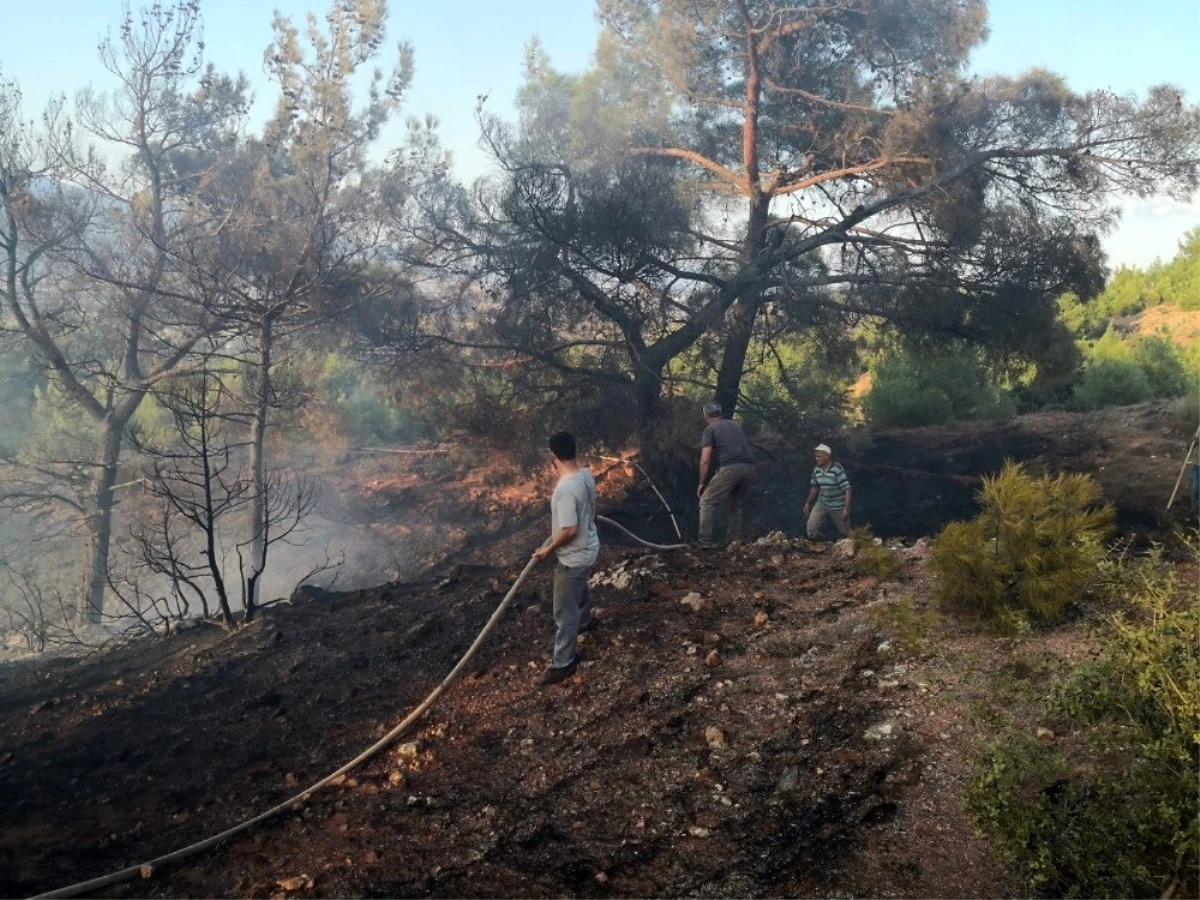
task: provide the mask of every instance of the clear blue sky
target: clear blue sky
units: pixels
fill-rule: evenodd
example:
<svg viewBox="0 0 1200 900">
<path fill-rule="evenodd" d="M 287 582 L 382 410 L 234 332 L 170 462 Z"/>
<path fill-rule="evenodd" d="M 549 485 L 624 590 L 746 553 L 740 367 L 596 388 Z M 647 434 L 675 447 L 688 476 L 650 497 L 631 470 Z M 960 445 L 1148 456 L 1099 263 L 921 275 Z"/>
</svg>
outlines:
<svg viewBox="0 0 1200 900">
<path fill-rule="evenodd" d="M 437 114 L 444 143 L 454 151 L 457 171 L 467 177 L 480 173 L 487 162 L 478 148 L 474 109 L 477 95 L 488 94 L 491 108 L 506 113 L 521 80 L 524 44 L 535 35 L 542 40 L 556 66 L 573 71 L 589 64 L 596 31 L 592 0 L 391 0 L 389 38 L 408 40 L 415 48 L 416 78 L 405 109 L 409 115 Z M 973 58 L 973 68 L 981 74 L 1015 72 L 1038 65 L 1065 74 L 1074 90 L 1101 88 L 1135 92 L 1165 80 L 1185 88 L 1192 102 L 1200 102 L 1200 1 L 1186 0 L 992 0 L 990 38 Z M 25 94 L 27 115 L 36 114 L 52 94 L 73 92 L 85 84 L 107 87 L 96 59 L 97 39 L 120 21 L 120 0 L 0 0 L 0 73 L 18 80 Z M 245 71 L 265 99 L 271 92 L 263 83 L 261 57 L 271 38 L 272 15 L 275 8 L 299 21 L 308 10 L 322 14 L 327 0 L 202 0 L 208 58 L 221 69 Z M 1158 256 L 1170 258 L 1182 233 L 1200 221 L 1200 200 L 1186 206 L 1168 201 L 1127 202 L 1123 225 L 1105 244 L 1113 263 L 1146 264 Z"/>
</svg>

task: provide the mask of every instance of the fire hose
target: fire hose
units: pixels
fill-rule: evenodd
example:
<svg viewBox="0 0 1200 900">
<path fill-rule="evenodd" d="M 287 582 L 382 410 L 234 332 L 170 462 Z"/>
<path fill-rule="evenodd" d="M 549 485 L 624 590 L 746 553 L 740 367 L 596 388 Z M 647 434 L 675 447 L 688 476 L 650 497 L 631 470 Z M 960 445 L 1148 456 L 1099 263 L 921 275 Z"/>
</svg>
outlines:
<svg viewBox="0 0 1200 900">
<path fill-rule="evenodd" d="M 649 549 L 661 551 L 667 551 L 681 549 L 685 549 L 688 545 L 684 543 L 670 544 L 666 545 L 649 542 L 642 539 L 617 522 L 604 516 L 597 516 L 596 521 L 610 526 L 616 529 L 640 545 Z"/>
<path fill-rule="evenodd" d="M 531 557 L 474 641 L 447 676 L 409 715 L 363 752 L 333 772 L 286 800 L 255 816 L 205 839 L 143 863 L 118 870 L 106 875 L 41 894 L 34 898 L 68 898 L 86 894 L 139 877 L 150 879 L 159 869 L 185 860 L 248 830 L 267 819 L 296 808 L 309 800 L 314 793 L 377 755 L 431 708 L 444 691 L 452 684 L 495 627 L 538 562 L 537 557 Z M 615 521 L 598 515 L 595 520 L 615 528 L 642 546 L 655 550 L 672 550 L 686 548 L 686 544 L 660 545 L 645 541 Z"/>
</svg>

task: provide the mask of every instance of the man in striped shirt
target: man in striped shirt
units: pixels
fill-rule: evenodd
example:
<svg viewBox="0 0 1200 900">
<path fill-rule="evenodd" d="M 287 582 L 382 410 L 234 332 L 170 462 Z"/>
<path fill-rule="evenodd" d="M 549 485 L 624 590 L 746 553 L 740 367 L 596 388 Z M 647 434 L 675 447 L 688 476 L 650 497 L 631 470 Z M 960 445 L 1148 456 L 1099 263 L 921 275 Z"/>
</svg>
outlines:
<svg viewBox="0 0 1200 900">
<path fill-rule="evenodd" d="M 849 535 L 852 490 L 843 466 L 833 460 L 831 448 L 825 444 L 819 444 L 814 451 L 816 465 L 812 473 L 810 490 L 803 511 L 807 519 L 806 531 L 809 540 L 818 541 L 822 536 L 822 529 L 826 521 L 830 521 L 842 537 Z"/>
</svg>

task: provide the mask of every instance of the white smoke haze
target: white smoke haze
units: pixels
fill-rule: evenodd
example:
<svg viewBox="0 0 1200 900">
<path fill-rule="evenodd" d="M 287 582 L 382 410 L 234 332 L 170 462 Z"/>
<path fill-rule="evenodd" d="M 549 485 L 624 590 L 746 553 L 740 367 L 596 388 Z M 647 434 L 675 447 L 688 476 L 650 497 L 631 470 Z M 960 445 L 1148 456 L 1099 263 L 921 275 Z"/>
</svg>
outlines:
<svg viewBox="0 0 1200 900">
<path fill-rule="evenodd" d="M 522 512 L 543 486 L 518 476 L 515 485 L 497 483 L 495 475 L 470 470 L 469 454 L 434 448 L 389 447 L 370 452 L 313 449 L 301 442 L 290 447 L 277 440 L 274 454 L 281 471 L 308 479 L 316 491 L 316 505 L 288 540 L 271 545 L 259 595 L 259 606 L 308 598 L 307 590 L 351 591 L 428 577 L 451 560 L 462 559 L 474 537 L 488 530 L 503 537 L 513 511 Z M 74 605 L 80 585 L 83 528 L 71 511 L 7 512 L 0 524 L 0 661 L 10 661 L 40 652 L 56 656 L 78 653 L 127 637 L 169 630 L 204 616 L 202 606 L 193 594 L 175 595 L 169 578 L 147 571 L 134 535 L 157 514 L 156 500 L 138 479 L 140 460 L 131 453 L 116 514 L 109 590 L 103 623 L 85 627 L 74 622 Z M 232 612 L 239 622 L 243 613 L 237 546 L 246 543 L 243 518 L 231 516 L 221 527 L 220 554 Z M 195 533 L 180 542 L 181 556 L 194 566 L 203 563 L 203 545 Z M 211 582 L 202 579 L 212 616 L 218 616 L 217 596 Z"/>
<path fill-rule="evenodd" d="M 0 652 L 8 659 L 43 650 L 82 650 L 133 632 L 144 632 L 148 623 L 162 628 L 164 613 L 177 625 L 183 619 L 203 616 L 201 604 L 189 594 L 187 610 L 173 594 L 169 578 L 146 571 L 130 529 L 154 504 L 135 486 L 118 507 L 110 575 L 118 591 L 148 617 L 143 622 L 110 590 L 103 624 L 91 628 L 73 622 L 73 603 L 79 587 L 82 546 L 81 528 L 65 510 L 6 513 L 0 521 Z M 368 520 L 368 512 L 359 498 L 338 495 L 339 488 L 328 482 L 320 482 L 317 505 L 293 535 L 270 548 L 267 567 L 261 579 L 260 604 L 291 600 L 307 574 L 313 573 L 302 585 L 318 589 L 354 590 L 411 577 L 419 565 L 396 539 L 398 532 Z M 236 547 L 247 539 L 234 522 L 222 534 L 222 570 L 235 617 L 244 612 Z M 197 565 L 202 561 L 202 546 L 194 534 L 180 544 L 185 557 Z M 215 591 L 205 582 L 211 612 L 217 611 Z M 348 512 L 356 515 L 357 521 L 343 519 Z"/>
</svg>

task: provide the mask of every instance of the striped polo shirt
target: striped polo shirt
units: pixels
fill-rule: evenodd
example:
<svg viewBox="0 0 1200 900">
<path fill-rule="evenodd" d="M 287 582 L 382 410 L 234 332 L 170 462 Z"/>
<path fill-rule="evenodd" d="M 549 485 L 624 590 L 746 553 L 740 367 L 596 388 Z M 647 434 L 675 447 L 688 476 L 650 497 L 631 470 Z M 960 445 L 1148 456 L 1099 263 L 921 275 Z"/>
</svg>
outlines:
<svg viewBox="0 0 1200 900">
<path fill-rule="evenodd" d="M 845 503 L 845 492 L 850 486 L 848 478 L 844 469 L 840 463 L 833 462 L 826 471 L 818 466 L 813 469 L 811 485 L 819 489 L 818 501 L 827 509 L 833 511 L 840 511 L 844 509 Z"/>
</svg>

